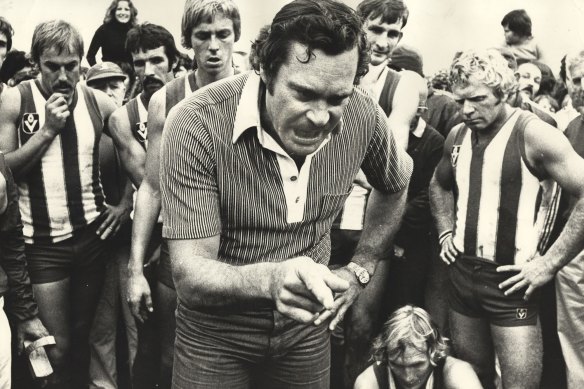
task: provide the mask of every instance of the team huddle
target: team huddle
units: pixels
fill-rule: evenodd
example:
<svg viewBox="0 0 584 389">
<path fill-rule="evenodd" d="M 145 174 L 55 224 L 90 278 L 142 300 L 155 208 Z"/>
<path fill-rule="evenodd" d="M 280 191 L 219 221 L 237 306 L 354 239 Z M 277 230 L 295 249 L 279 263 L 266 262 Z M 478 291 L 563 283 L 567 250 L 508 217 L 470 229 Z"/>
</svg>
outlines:
<svg viewBox="0 0 584 389">
<path fill-rule="evenodd" d="M 425 80 L 421 55 L 413 48 L 399 44 L 410 13 L 403 0 L 364 0 L 354 9 L 336 0 L 294 0 L 282 7 L 252 43 L 250 53 L 233 51 L 241 33 L 241 16 L 234 0 L 186 0 L 181 23 L 182 47 L 194 53 L 194 60 L 180 52 L 172 35 L 164 26 L 137 22 L 137 10 L 131 0 L 113 0 L 89 47 L 86 58 L 91 67 L 83 72 L 84 42 L 74 24 L 54 19 L 35 26 L 29 55 L 11 50 L 13 28 L 0 16 L 0 236 L 0 331 L 0 388 L 267 388 L 580 388 L 584 383 L 584 332 L 581 319 L 584 235 L 583 88 L 584 50 L 566 55 L 557 88 L 531 34 L 531 21 L 524 10 L 511 11 L 501 22 L 507 42 L 502 47 L 457 52 L 447 72 Z M 562 108 L 553 96 L 564 85 Z"/>
</svg>

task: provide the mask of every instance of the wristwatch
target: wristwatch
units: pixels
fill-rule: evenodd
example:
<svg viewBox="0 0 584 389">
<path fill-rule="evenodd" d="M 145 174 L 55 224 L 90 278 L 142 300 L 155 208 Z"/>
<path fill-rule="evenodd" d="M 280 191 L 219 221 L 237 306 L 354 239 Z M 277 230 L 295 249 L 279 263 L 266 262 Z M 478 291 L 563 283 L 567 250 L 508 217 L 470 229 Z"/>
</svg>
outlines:
<svg viewBox="0 0 584 389">
<path fill-rule="evenodd" d="M 354 262 L 350 262 L 347 264 L 347 268 L 354 273 L 361 286 L 365 287 L 369 282 L 370 280 L 370 275 L 368 271 L 363 267 L 359 265 Z"/>
</svg>

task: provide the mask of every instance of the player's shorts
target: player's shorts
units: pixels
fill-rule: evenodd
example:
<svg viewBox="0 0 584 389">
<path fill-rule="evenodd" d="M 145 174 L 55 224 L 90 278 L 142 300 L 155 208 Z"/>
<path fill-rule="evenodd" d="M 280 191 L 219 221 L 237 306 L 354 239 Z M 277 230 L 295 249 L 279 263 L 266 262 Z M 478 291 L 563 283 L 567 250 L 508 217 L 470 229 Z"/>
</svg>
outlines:
<svg viewBox="0 0 584 389">
<path fill-rule="evenodd" d="M 461 254 L 454 263 L 449 266 L 450 291 L 449 296 L 449 304 L 451 309 L 463 315 L 478 318 L 487 318 L 491 324 L 507 327 L 533 325 L 537 323 L 539 311 L 539 295 L 536 291 L 528 301 L 523 300 L 525 288 L 508 296 L 504 296 L 504 290 L 499 289 L 498 285 L 518 273 L 514 272 L 505 272 L 497 273 L 496 270 L 499 264 L 483 258 Z"/>
<path fill-rule="evenodd" d="M 59 281 L 67 278 L 74 274 L 90 274 L 94 272 L 98 273 L 105 265 L 105 255 L 107 244 L 95 233 L 100 224 L 100 218 L 75 232 L 72 237 L 56 243 L 44 242 L 25 245 L 28 273 L 33 284 L 40 284 Z"/>
</svg>

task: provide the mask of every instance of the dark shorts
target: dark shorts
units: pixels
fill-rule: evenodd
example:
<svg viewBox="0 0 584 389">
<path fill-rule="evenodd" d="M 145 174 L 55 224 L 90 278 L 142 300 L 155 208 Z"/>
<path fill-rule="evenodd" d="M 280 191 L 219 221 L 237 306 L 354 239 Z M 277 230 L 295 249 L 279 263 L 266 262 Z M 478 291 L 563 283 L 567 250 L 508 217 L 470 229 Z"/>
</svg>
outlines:
<svg viewBox="0 0 584 389">
<path fill-rule="evenodd" d="M 509 296 L 505 296 L 503 290 L 499 289 L 498 285 L 517 273 L 509 272 L 496 273 L 496 268 L 500 265 L 491 261 L 474 256 L 460 255 L 456 261 L 449 266 L 450 289 L 449 298 L 450 308 L 459 313 L 466 316 L 479 318 L 487 318 L 491 324 L 506 327 L 536 325 L 539 313 L 539 293 L 534 293 L 528 302 L 523 299 L 525 290 L 521 290 Z"/>
<path fill-rule="evenodd" d="M 25 249 L 30 279 L 33 284 L 39 284 L 59 281 L 70 277 L 74 274 L 97 272 L 105 265 L 105 253 L 107 248 L 106 241 L 102 241 L 96 233 L 96 231 L 100 224 L 98 220 L 93 223 L 76 231 L 72 237 L 56 243 L 40 243 L 26 244 Z"/>
</svg>

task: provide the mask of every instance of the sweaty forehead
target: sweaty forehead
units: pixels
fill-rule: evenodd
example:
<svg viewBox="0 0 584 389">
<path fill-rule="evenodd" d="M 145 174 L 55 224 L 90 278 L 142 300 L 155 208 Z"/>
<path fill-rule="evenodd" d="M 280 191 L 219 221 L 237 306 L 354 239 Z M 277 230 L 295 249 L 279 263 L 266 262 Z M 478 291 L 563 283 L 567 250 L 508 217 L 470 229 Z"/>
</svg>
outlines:
<svg viewBox="0 0 584 389">
<path fill-rule="evenodd" d="M 55 63 L 67 63 L 80 60 L 80 55 L 71 51 L 67 48 L 60 50 L 56 47 L 51 47 L 50 49 L 44 50 L 40 56 L 40 62 L 47 62 L 47 61 Z"/>
</svg>

